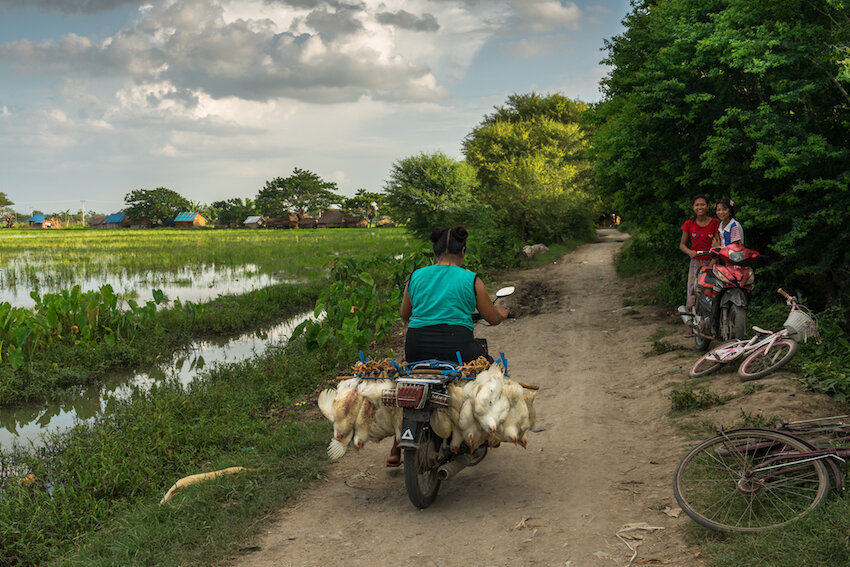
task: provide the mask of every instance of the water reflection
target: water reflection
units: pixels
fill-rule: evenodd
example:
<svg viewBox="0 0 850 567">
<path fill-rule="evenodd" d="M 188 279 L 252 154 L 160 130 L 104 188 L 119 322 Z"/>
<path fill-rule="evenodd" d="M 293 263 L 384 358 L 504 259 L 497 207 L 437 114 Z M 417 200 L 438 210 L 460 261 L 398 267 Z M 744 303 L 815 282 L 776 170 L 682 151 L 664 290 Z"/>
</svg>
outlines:
<svg viewBox="0 0 850 567">
<path fill-rule="evenodd" d="M 167 272 L 149 271 L 141 273 L 130 273 L 119 269 L 109 273 L 104 272 L 102 267 L 90 271 L 84 266 L 69 267 L 67 272 L 59 267 L 23 255 L 0 268 L 0 302 L 6 302 L 19 307 L 32 307 L 34 303 L 29 292 L 34 289 L 40 294 L 55 293 L 70 286 L 69 281 L 80 285 L 82 291 L 96 290 L 109 283 L 117 293 L 145 301 L 150 298 L 152 289 L 161 289 L 170 300 L 178 298 L 184 301 L 201 302 L 213 299 L 220 295 L 241 294 L 280 283 L 302 283 L 281 273 L 261 273 L 259 266 L 248 264 L 236 267 L 205 264 L 185 266 L 177 270 Z"/>
<path fill-rule="evenodd" d="M 135 388 L 149 389 L 151 385 L 168 377 L 176 377 L 184 386 L 190 383 L 206 368 L 220 363 L 235 362 L 264 352 L 269 345 L 285 342 L 299 323 L 312 316 L 311 311 L 292 318 L 269 329 L 248 333 L 231 340 L 224 339 L 205 341 L 194 344 L 191 348 L 176 355 L 173 359 L 145 372 L 117 372 L 111 375 L 101 384 L 84 388 L 60 401 L 13 408 L 0 408 L 0 448 L 8 448 L 14 443 L 38 446 L 43 433 L 60 431 L 69 428 L 78 420 L 89 420 L 101 413 L 108 412 L 113 401 L 129 397 Z"/>
</svg>

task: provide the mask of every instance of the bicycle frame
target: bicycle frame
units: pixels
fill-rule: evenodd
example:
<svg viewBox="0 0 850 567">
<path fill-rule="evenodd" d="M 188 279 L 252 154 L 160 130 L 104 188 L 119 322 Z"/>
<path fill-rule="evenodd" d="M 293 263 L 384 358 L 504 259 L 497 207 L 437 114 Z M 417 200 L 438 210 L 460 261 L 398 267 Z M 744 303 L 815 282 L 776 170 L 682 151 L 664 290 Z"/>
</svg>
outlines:
<svg viewBox="0 0 850 567">
<path fill-rule="evenodd" d="M 812 451 L 804 452 L 796 451 L 788 452 L 787 447 L 774 448 L 773 445 L 755 445 L 745 447 L 749 453 L 764 450 L 769 453 L 775 451 L 776 455 L 766 460 L 760 462 L 759 467 L 746 470 L 745 476 L 750 477 L 755 474 L 773 470 L 778 472 L 764 476 L 763 480 L 771 480 L 779 476 L 784 472 L 799 470 L 790 467 L 795 467 L 804 463 L 816 460 L 823 460 L 833 478 L 836 490 L 843 491 L 845 487 L 843 475 L 836 464 L 836 460 L 844 463 L 850 456 L 850 447 L 817 447 L 811 441 L 800 436 L 788 429 L 776 429 L 776 431 L 793 438 L 810 447 Z M 730 442 L 729 448 L 730 452 L 742 453 L 740 449 Z M 727 432 L 722 430 L 718 433 L 725 437 Z"/>
<path fill-rule="evenodd" d="M 769 351 L 777 340 L 789 336 L 788 330 L 784 328 L 780 331 L 767 331 L 757 327 L 753 327 L 757 334 L 747 340 L 741 340 L 730 346 L 724 345 L 713 350 L 709 355 L 709 359 L 721 363 L 728 363 L 744 356 L 766 345 L 765 354 Z M 800 309 L 794 297 L 789 296 L 787 300 L 792 312 Z"/>
</svg>

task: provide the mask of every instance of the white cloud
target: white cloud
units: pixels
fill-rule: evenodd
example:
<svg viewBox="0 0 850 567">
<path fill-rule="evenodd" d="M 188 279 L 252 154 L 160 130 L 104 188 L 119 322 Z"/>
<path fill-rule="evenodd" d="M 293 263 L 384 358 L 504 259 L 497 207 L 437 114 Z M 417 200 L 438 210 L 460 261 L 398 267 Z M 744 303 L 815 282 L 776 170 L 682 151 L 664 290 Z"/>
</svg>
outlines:
<svg viewBox="0 0 850 567">
<path fill-rule="evenodd" d="M 563 29 L 577 29 L 582 14 L 581 10 L 575 2 L 569 2 L 564 6 L 559 0 L 512 0 L 512 5 L 516 12 L 516 18 L 517 26 L 523 30 L 535 33 L 547 33 Z"/>
</svg>

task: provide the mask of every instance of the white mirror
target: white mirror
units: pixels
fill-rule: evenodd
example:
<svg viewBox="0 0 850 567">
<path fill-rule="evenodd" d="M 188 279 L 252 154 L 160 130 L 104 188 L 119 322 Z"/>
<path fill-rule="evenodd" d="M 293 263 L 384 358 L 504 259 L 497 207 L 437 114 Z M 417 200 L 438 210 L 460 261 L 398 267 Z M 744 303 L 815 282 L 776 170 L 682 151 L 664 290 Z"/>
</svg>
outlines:
<svg viewBox="0 0 850 567">
<path fill-rule="evenodd" d="M 496 297 L 498 298 L 505 297 L 511 295 L 515 292 L 515 287 L 513 286 L 509 286 L 499 289 L 496 293 Z"/>
</svg>

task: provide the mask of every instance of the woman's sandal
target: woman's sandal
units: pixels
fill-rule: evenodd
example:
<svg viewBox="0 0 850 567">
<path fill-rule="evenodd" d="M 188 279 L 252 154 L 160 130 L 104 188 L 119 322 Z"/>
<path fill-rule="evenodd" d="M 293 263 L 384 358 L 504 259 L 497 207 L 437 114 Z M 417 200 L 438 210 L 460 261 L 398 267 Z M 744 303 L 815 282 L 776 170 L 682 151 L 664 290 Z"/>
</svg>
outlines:
<svg viewBox="0 0 850 567">
<path fill-rule="evenodd" d="M 395 455 L 392 454 L 387 457 L 386 462 L 386 466 L 391 468 L 398 467 L 402 465 L 402 458 L 401 454 Z"/>
</svg>

